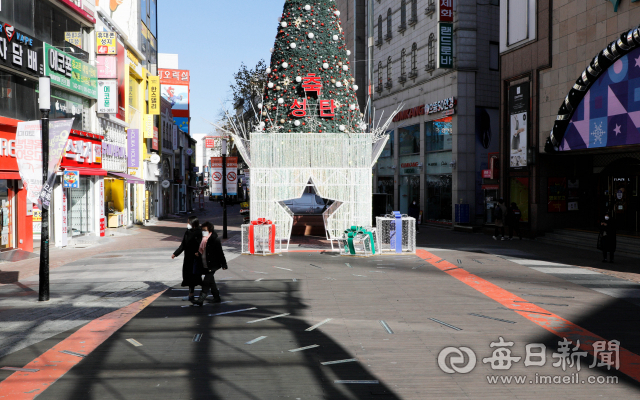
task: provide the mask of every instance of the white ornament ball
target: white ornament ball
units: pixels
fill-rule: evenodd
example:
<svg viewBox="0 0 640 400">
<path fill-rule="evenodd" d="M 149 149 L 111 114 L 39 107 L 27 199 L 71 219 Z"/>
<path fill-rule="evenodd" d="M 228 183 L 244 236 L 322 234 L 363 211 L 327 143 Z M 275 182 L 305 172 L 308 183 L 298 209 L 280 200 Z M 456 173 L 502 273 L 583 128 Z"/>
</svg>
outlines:
<svg viewBox="0 0 640 400">
<path fill-rule="evenodd" d="M 339 128 L 340 131 L 344 131 L 345 129 L 345 125 L 340 125 Z"/>
<path fill-rule="evenodd" d="M 309 33 L 308 36 L 309 39 L 313 39 L 315 37 L 314 33 Z"/>
<path fill-rule="evenodd" d="M 263 107 L 263 104 L 261 103 L 260 103 L 256 106 L 260 109 L 264 108 Z"/>
<path fill-rule="evenodd" d="M 270 52 L 273 53 L 274 53 L 274 48 L 270 48 Z"/>
<path fill-rule="evenodd" d="M 353 85 L 352 87 L 354 91 L 357 91 L 358 89 L 358 85 Z"/>
<path fill-rule="evenodd" d="M 281 24 L 281 28 L 282 26 L 283 28 L 287 27 L 287 23 L 288 22 L 285 21 L 281 22 L 280 26 Z"/>
<path fill-rule="evenodd" d="M 336 41 L 340 38 L 339 37 L 338 35 L 333 35 L 333 40 Z"/>
<path fill-rule="evenodd" d="M 274 86 L 275 85 L 271 82 L 270 82 L 267 84 L 268 88 L 273 88 Z"/>
<path fill-rule="evenodd" d="M 282 104 L 284 103 L 284 99 L 282 98 L 278 98 L 278 104 Z"/>
<path fill-rule="evenodd" d="M 324 69 L 328 69 L 329 68 L 329 64 L 327 63 L 323 63 L 323 67 Z"/>
<path fill-rule="evenodd" d="M 288 64 L 287 62 L 283 62 L 282 65 L 282 67 L 286 69 L 287 67 L 288 69 Z"/>
<path fill-rule="evenodd" d="M 333 13 L 337 16 L 340 16 L 340 12 L 341 11 L 337 10 Z"/>
<path fill-rule="evenodd" d="M 266 123 L 261 121 L 259 124 L 260 128 L 264 128 L 265 124 Z"/>
<path fill-rule="evenodd" d="M 351 55 L 351 51 L 349 50 L 346 51 L 347 56 Z"/>
<path fill-rule="evenodd" d="M 342 67 L 344 71 L 348 71 L 349 67 L 347 65 L 343 65 Z"/>
<path fill-rule="evenodd" d="M 355 110 L 356 106 L 355 104 L 352 104 L 349 106 L 350 110 Z"/>
<path fill-rule="evenodd" d="M 285 122 L 284 118 L 283 120 L 282 118 L 280 121 L 281 124 L 284 124 Z"/>
<path fill-rule="evenodd" d="M 299 76 L 296 77 L 296 82 L 300 83 L 302 80 L 303 79 Z"/>
<path fill-rule="evenodd" d="M 339 81 L 335 83 L 336 87 L 342 87 L 342 82 Z"/>
<path fill-rule="evenodd" d="M 272 73 L 271 72 L 271 68 L 268 68 L 264 71 L 268 74 Z"/>
<path fill-rule="evenodd" d="M 331 78 L 331 83 L 335 83 L 334 84 L 336 83 L 336 79 L 334 77 L 332 80 Z"/>
<path fill-rule="evenodd" d="M 305 5 L 304 8 L 307 12 L 308 11 L 311 9 L 311 6 L 309 5 Z"/>
<path fill-rule="evenodd" d="M 296 48 L 296 43 L 291 43 L 290 46 L 293 50 L 294 49 Z"/>
<path fill-rule="evenodd" d="M 294 123 L 295 126 L 300 126 L 300 124 L 301 124 L 299 120 L 295 120 Z"/>
</svg>

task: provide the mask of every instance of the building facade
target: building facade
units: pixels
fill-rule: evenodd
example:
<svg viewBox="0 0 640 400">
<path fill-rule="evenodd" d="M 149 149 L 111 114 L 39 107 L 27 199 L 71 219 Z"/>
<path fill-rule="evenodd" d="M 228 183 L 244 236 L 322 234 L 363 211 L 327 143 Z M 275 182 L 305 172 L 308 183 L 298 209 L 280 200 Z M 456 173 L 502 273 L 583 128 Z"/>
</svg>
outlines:
<svg viewBox="0 0 640 400">
<path fill-rule="evenodd" d="M 498 29 L 499 11 L 498 1 L 460 1 L 445 2 L 450 8 L 441 7 L 437 2 L 429 0 L 385 1 L 369 2 L 369 10 L 373 9 L 373 30 L 367 30 L 373 47 L 373 107 L 376 117 L 391 115 L 397 109 L 401 110 L 389 127 L 389 140 L 373 171 L 374 192 L 391 194 L 391 208 L 406 213 L 413 200 L 420 206 L 423 222 L 447 225 L 453 225 L 456 205 L 463 204 L 460 223 L 482 223 L 486 221 L 487 196 L 481 178 L 482 170 L 487 168 L 490 153 L 498 151 L 499 113 Z"/>
</svg>

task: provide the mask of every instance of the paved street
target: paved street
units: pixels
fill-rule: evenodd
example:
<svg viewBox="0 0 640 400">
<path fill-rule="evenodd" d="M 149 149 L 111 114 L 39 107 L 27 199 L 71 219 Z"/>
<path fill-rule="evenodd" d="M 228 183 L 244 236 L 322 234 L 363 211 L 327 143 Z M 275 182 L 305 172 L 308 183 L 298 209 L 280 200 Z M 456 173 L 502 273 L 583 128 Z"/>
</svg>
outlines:
<svg viewBox="0 0 640 400">
<path fill-rule="evenodd" d="M 302 245 L 292 244 L 290 253 L 271 257 L 239 256 L 238 215 L 230 211 L 230 238 L 224 245 L 230 269 L 216 274 L 224 303 L 194 307 L 184 300 L 187 291 L 180 287 L 181 260 L 170 260 L 186 224 L 182 219 L 162 221 L 153 226 L 135 228 L 86 249 L 52 250 L 51 302 L 37 303 L 37 276 L 33 272 L 33 260 L 1 265 L 3 274 L 10 269 L 19 274 L 17 281 L 0 285 L 0 367 L 27 368 L 30 372 L 0 369 L 0 399 L 34 398 L 53 399 L 360 399 L 493 398 L 633 398 L 640 392 L 640 346 L 637 342 L 639 294 L 638 274 L 628 272 L 635 260 L 621 258 L 612 271 L 599 264 L 598 253 L 544 245 L 533 241 L 494 242 L 489 236 L 424 227 L 418 237 L 421 246 L 416 255 L 348 258 L 315 247 L 308 238 Z M 592 342 L 619 340 L 618 368 L 594 365 Z M 439 367 L 438 356 L 444 348 L 470 348 L 477 361 L 468 374 L 450 370 L 468 365 L 469 355 L 457 362 L 452 352 Z M 501 347 L 511 350 L 512 362 L 508 369 L 497 369 L 504 361 L 491 360 L 501 337 L 514 345 Z M 527 356 L 526 344 L 545 345 L 543 366 L 523 365 L 537 359 Z M 586 353 L 567 358 L 564 371 L 558 343 L 563 336 L 571 340 L 570 353 Z M 207 202 L 208 219 L 218 222 L 220 206 Z M 547 383 L 556 376 L 572 383 Z M 570 360 L 580 360 L 581 370 Z"/>
</svg>

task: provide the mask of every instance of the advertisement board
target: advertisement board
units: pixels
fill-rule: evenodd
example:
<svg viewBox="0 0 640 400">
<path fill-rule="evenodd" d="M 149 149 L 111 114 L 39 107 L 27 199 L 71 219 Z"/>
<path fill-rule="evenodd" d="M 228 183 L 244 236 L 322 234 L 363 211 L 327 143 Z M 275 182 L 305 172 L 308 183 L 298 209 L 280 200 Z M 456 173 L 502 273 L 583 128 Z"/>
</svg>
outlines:
<svg viewBox="0 0 640 400">
<path fill-rule="evenodd" d="M 154 115 L 160 115 L 160 84 L 159 77 L 155 76 L 149 76 L 148 79 L 149 106 L 149 114 Z"/>
<path fill-rule="evenodd" d="M 113 80 L 99 80 L 98 85 L 98 113 L 116 114 L 118 110 L 117 99 L 117 81 Z"/>
<path fill-rule="evenodd" d="M 116 55 L 116 32 L 105 32 L 95 31 L 96 41 L 96 48 L 98 54 L 103 54 Z"/>
<path fill-rule="evenodd" d="M 79 188 L 79 183 L 80 175 L 79 171 L 67 170 L 65 170 L 63 174 L 63 188 L 70 188 L 75 189 Z"/>
<path fill-rule="evenodd" d="M 449 22 L 440 22 L 438 25 L 438 43 L 437 68 L 445 69 L 449 69 L 453 68 L 453 23 Z"/>
<path fill-rule="evenodd" d="M 24 73 L 33 76 L 38 76 L 44 73 L 43 42 L 39 40 L 32 38 L 7 23 L 0 21 L 0 43 L 1 47 L 0 56 L 0 65 L 4 67 Z"/>
<path fill-rule="evenodd" d="M 117 79 L 117 56 L 99 55 L 96 57 L 97 71 L 97 77 L 100 79 Z"/>
<path fill-rule="evenodd" d="M 189 91 L 190 79 L 190 71 L 186 70 L 170 69 L 159 69 L 158 71 L 161 87 L 161 96 L 171 103 L 172 114 L 176 123 L 181 130 L 187 133 L 189 132 L 189 120 L 190 114 L 189 103 L 190 89 Z"/>
<path fill-rule="evenodd" d="M 93 99 L 97 99 L 97 68 L 74 57 L 44 42 L 44 51 L 45 64 L 44 72 L 45 76 L 50 76 L 52 84 Z"/>
<path fill-rule="evenodd" d="M 226 157 L 226 175 L 227 195 L 237 195 L 238 169 L 237 157 Z"/>
<path fill-rule="evenodd" d="M 76 31 L 74 32 L 65 32 L 65 41 L 77 47 L 82 48 L 82 32 Z"/>
<path fill-rule="evenodd" d="M 527 150 L 529 98 L 529 82 L 520 84 L 509 87 L 509 115 L 510 139 L 509 143 L 510 155 L 510 168 L 521 168 L 527 166 Z"/>
<path fill-rule="evenodd" d="M 222 157 L 211 157 L 211 194 L 215 196 L 221 196 L 223 193 L 223 182 Z"/>
</svg>

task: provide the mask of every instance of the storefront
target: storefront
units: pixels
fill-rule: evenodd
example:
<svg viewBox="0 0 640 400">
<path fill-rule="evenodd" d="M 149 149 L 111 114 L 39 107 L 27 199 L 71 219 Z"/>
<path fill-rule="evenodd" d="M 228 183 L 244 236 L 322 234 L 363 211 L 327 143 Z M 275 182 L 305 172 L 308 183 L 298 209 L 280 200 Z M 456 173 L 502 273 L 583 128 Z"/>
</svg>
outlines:
<svg viewBox="0 0 640 400">
<path fill-rule="evenodd" d="M 420 162 L 420 124 L 398 128 L 399 171 L 398 192 L 399 211 L 407 215 L 409 206 L 413 201 L 420 205 L 420 171 L 422 166 Z"/>
<path fill-rule="evenodd" d="M 431 121 L 425 122 L 425 153 L 426 171 L 425 182 L 427 199 L 426 206 L 426 216 L 425 221 L 433 223 L 448 224 L 452 224 L 452 169 L 451 160 L 453 159 L 452 148 L 453 136 L 452 121 L 452 117 L 446 117 Z"/>
</svg>

